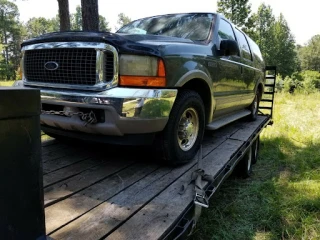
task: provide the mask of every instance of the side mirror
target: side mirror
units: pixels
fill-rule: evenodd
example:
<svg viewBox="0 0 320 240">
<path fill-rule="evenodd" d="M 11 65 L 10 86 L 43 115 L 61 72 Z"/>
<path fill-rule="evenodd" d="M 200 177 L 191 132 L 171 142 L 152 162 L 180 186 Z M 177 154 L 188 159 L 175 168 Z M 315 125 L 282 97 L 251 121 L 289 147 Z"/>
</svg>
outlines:
<svg viewBox="0 0 320 240">
<path fill-rule="evenodd" d="M 222 40 L 220 44 L 220 49 L 219 53 L 220 56 L 224 56 L 239 55 L 240 50 L 239 49 L 238 43 L 234 40 Z"/>
</svg>

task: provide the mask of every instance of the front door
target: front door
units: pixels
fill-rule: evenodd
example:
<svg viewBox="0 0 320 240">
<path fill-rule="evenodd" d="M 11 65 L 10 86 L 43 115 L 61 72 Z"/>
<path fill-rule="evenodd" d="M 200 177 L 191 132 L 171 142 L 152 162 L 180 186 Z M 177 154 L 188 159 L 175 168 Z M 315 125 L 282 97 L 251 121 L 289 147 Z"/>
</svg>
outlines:
<svg viewBox="0 0 320 240">
<path fill-rule="evenodd" d="M 241 60 L 240 56 L 221 56 L 218 62 L 218 67 L 217 72 L 212 72 L 211 75 L 217 75 L 216 80 L 213 84 L 213 88 L 214 94 L 216 101 L 216 109 L 214 115 L 215 118 L 235 111 L 241 108 L 241 95 L 244 87 L 244 83 L 242 81 L 242 69 Z M 234 32 L 232 27 L 226 20 L 220 19 L 218 34 L 220 40 L 226 39 L 232 40 L 236 40 Z"/>
</svg>

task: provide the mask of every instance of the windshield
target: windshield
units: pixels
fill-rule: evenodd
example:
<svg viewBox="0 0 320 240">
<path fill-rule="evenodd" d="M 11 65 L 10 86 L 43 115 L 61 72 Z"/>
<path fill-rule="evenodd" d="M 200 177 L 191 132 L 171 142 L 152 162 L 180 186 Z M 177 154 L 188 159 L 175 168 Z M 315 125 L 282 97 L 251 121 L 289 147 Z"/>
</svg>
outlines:
<svg viewBox="0 0 320 240">
<path fill-rule="evenodd" d="M 211 30 L 214 22 L 215 16 L 214 14 L 202 13 L 190 13 L 186 14 L 174 14 L 158 16 L 151 17 L 137 20 L 130 23 L 126 25 L 117 31 L 117 33 L 138 34 L 146 34 L 159 35 L 182 38 L 189 39 L 195 41 L 202 41 L 207 40 Z"/>
</svg>

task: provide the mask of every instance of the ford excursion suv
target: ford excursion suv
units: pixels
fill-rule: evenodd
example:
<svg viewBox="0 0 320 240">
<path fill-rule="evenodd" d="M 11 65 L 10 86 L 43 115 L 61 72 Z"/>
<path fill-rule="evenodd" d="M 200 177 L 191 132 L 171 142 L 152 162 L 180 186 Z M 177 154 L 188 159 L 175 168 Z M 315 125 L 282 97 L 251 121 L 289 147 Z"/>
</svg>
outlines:
<svg viewBox="0 0 320 240">
<path fill-rule="evenodd" d="M 161 159 L 172 164 L 179 164 L 189 161 L 195 156 L 203 137 L 205 129 L 214 130 L 245 116 L 253 120 L 257 117 L 258 106 L 264 88 L 265 66 L 259 48 L 247 35 L 222 16 L 214 13 L 183 13 L 148 17 L 131 22 L 123 27 L 115 33 L 101 32 L 59 32 L 43 35 L 22 43 L 22 80 L 16 82 L 14 86 L 40 89 L 42 105 L 41 124 L 42 130 L 49 135 L 56 137 L 62 136 L 120 144 L 151 144 Z"/>
</svg>

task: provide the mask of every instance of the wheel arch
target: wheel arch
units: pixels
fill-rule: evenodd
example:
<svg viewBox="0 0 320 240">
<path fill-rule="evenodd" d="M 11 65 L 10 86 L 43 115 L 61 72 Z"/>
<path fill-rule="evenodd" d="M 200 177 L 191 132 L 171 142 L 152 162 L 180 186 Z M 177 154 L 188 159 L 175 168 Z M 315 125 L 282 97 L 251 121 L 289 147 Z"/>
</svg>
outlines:
<svg viewBox="0 0 320 240">
<path fill-rule="evenodd" d="M 212 83 L 211 79 L 204 72 L 195 70 L 190 72 L 186 74 L 177 82 L 176 86 L 180 89 L 189 89 L 197 92 L 200 96 L 201 97 L 204 104 L 205 110 L 205 114 L 206 124 L 210 122 L 211 122 L 214 109 L 215 109 L 215 102 L 213 94 Z"/>
</svg>

